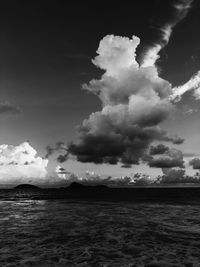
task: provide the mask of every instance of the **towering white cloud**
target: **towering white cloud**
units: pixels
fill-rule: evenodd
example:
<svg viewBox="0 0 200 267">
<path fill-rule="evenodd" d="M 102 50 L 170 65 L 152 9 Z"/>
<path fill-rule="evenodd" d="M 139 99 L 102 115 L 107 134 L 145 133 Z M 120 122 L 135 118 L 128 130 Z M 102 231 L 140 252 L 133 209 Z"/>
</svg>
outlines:
<svg viewBox="0 0 200 267">
<path fill-rule="evenodd" d="M 173 16 L 170 21 L 166 22 L 166 24 L 162 25 L 158 30 L 160 33 L 160 39 L 147 49 L 144 54 L 142 60 L 142 66 L 145 67 L 150 66 L 154 66 L 156 62 L 159 58 L 160 57 L 159 53 L 168 43 L 174 27 L 182 20 L 184 19 L 191 7 L 193 0 L 177 0 L 173 6 Z"/>
<path fill-rule="evenodd" d="M 99 80 L 94 79 L 88 84 L 83 86 L 83 88 L 98 96 L 102 103 L 102 110 L 91 114 L 88 119 L 84 120 L 82 125 L 79 129 L 79 139 L 77 143 L 71 143 L 68 148 L 68 152 L 76 156 L 79 161 L 83 162 L 106 163 L 115 164 L 119 162 L 126 165 L 137 164 L 144 155 L 150 144 L 154 140 L 162 140 L 176 142 L 178 137 L 174 139 L 168 137 L 166 132 L 160 129 L 159 124 L 168 117 L 174 107 L 169 100 L 171 93 L 171 84 L 167 81 L 159 77 L 156 66 L 146 67 L 140 67 L 136 60 L 136 49 L 140 41 L 138 37 L 134 36 L 130 38 L 108 35 L 101 40 L 99 47 L 97 51 L 98 55 L 92 62 L 101 69 L 106 71 Z"/>
<path fill-rule="evenodd" d="M 0 183 L 24 183 L 32 181 L 39 183 L 44 180 L 47 176 L 47 169 L 48 160 L 37 156 L 37 152 L 27 141 L 17 146 L 7 145 L 6 144 L 0 145 Z"/>
<path fill-rule="evenodd" d="M 85 162 L 117 164 L 119 162 L 124 166 L 129 167 L 133 164 L 138 164 L 141 160 L 145 161 L 148 157 L 149 149 L 150 144 L 154 141 L 167 141 L 176 144 L 181 144 L 184 140 L 175 135 L 175 137 L 169 137 L 167 133 L 160 128 L 160 123 L 167 119 L 171 112 L 176 108 L 174 104 L 176 98 L 175 94 L 179 95 L 178 91 L 172 88 L 171 84 L 159 76 L 157 68 L 155 64 L 159 56 L 160 51 L 169 41 L 174 26 L 186 16 L 192 4 L 192 0 L 176 0 L 173 5 L 173 17 L 159 29 L 160 33 L 160 39 L 147 50 L 143 57 L 142 65 L 137 63 L 136 56 L 136 51 L 141 39 L 135 36 L 131 38 L 109 35 L 105 36 L 100 42 L 97 52 L 98 55 L 92 60 L 93 64 L 105 71 L 100 79 L 92 79 L 88 84 L 83 84 L 83 89 L 88 91 L 98 96 L 102 104 L 102 110 L 92 113 L 89 118 L 84 120 L 78 131 L 79 134 L 77 142 L 72 142 L 65 150 L 64 158 L 62 154 L 60 162 L 67 160 L 69 154 L 76 156 L 78 161 Z M 159 157 L 154 157 L 148 162 L 150 166 L 163 167 L 183 167 L 183 157 L 181 151 L 174 149 L 167 149 L 166 154 Z M 197 98 L 199 90 L 195 82 L 190 82 L 189 87 L 195 86 L 195 93 Z"/>
<path fill-rule="evenodd" d="M 100 43 L 97 52 L 98 56 L 96 56 L 94 60 L 92 60 L 93 64 L 94 64 L 98 67 L 106 71 L 106 75 L 109 76 L 113 77 L 118 76 L 120 72 L 134 66 L 137 68 L 138 64 L 135 58 L 136 56 L 136 49 L 140 42 L 140 40 L 137 36 L 133 36 L 133 38 L 131 39 L 124 37 L 119 36 L 107 35 Z"/>
</svg>

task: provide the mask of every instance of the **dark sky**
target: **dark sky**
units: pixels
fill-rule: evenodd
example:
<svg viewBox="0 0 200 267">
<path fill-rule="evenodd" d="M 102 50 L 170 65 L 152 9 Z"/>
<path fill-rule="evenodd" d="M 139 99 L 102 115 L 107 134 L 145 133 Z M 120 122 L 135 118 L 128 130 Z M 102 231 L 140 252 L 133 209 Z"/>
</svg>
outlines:
<svg viewBox="0 0 200 267">
<path fill-rule="evenodd" d="M 7 0 L 9 1 L 1 1 L 0 8 L 0 102 L 9 102 L 21 108 L 22 114 L 15 117 L 0 117 L 0 144 L 11 144 L 16 145 L 26 140 L 30 141 L 39 153 L 43 156 L 46 145 L 54 143 L 59 140 L 68 142 L 75 139 L 76 127 L 92 112 L 99 110 L 101 105 L 98 98 L 80 89 L 82 84 L 88 82 L 95 77 L 100 77 L 101 72 L 90 62 L 95 55 L 99 42 L 105 35 L 110 34 L 131 37 L 136 34 L 141 40 L 141 44 L 138 50 L 138 58 L 146 46 L 157 40 L 158 36 L 157 28 L 170 18 L 172 11 L 171 1 L 155 0 L 106 1 L 21 1 Z M 162 77 L 177 85 L 186 82 L 200 67 L 200 1 L 194 1 L 193 6 L 187 17 L 176 26 L 168 45 L 161 53 L 161 57 L 158 63 Z M 169 131 L 174 132 L 174 130 L 188 140 L 182 147 L 187 151 L 200 149 L 199 137 L 199 112 L 189 117 L 177 115 L 180 122 L 178 126 L 175 119 L 165 123 Z M 187 98 L 184 104 L 195 107 L 200 104 Z M 188 129 L 194 129 L 191 133 Z"/>
</svg>

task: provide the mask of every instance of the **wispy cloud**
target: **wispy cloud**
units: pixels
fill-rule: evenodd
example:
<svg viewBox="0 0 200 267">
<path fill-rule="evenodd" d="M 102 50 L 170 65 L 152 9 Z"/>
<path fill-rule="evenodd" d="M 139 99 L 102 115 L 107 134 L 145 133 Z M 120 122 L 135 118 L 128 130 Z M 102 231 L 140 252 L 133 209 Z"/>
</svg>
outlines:
<svg viewBox="0 0 200 267">
<path fill-rule="evenodd" d="M 177 87 L 174 87 L 172 90 L 173 93 L 172 94 L 170 97 L 171 100 L 175 102 L 179 102 L 182 98 L 182 96 L 186 93 L 191 91 L 196 100 L 200 100 L 200 71 L 199 71 L 194 75 L 193 75 L 189 81 L 184 84 Z"/>
<path fill-rule="evenodd" d="M 168 21 L 163 25 L 159 28 L 157 29 L 159 33 L 160 38 L 157 41 L 147 48 L 143 55 L 141 62 L 141 65 L 144 67 L 153 66 L 160 57 L 159 53 L 168 43 L 170 39 L 173 29 L 179 22 L 185 18 L 189 11 L 191 7 L 193 0 L 177 0 L 172 4 L 173 10 L 173 15 L 170 21 Z"/>
</svg>

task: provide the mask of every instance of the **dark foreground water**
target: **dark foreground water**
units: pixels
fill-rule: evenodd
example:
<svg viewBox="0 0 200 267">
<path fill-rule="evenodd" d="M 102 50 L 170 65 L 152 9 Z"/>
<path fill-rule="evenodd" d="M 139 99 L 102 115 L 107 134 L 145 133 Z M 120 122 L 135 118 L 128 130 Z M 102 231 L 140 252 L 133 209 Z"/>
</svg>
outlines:
<svg viewBox="0 0 200 267">
<path fill-rule="evenodd" d="M 1 200 L 0 205 L 0 266 L 92 266 L 96 267 L 101 266 L 167 266 L 200 266 L 200 205 L 182 205 L 121 203 L 76 201 L 62 200 L 17 200 L 13 201 L 5 200 Z"/>
</svg>

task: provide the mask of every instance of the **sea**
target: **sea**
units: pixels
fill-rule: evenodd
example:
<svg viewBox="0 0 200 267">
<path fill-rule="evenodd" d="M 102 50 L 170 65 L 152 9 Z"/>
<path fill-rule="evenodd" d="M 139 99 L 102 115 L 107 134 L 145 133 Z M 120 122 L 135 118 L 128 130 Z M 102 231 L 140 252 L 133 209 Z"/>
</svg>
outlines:
<svg viewBox="0 0 200 267">
<path fill-rule="evenodd" d="M 106 267 L 110 266 L 123 267 L 133 266 L 144 267 L 151 267 L 160 266 L 164 267 L 177 266 L 195 267 L 200 266 L 200 205 L 196 204 L 178 205 L 158 203 L 109 202 L 97 201 L 55 199 L 51 200 L 35 200 L 27 198 L 28 199 L 0 199 L 0 266 L 65 266 L 69 267 L 74 266 L 83 266 Z"/>
</svg>

